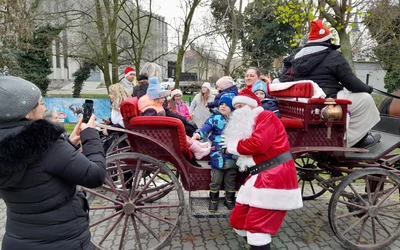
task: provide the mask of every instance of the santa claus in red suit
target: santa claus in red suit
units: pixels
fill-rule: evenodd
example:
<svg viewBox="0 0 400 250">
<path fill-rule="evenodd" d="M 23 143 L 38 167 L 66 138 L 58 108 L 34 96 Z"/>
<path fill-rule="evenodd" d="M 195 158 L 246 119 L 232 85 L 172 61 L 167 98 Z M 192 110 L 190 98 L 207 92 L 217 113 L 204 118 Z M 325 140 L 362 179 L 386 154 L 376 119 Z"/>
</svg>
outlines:
<svg viewBox="0 0 400 250">
<path fill-rule="evenodd" d="M 238 192 L 235 207 L 231 213 L 230 222 L 237 233 L 246 238 L 251 250 L 270 250 L 271 235 L 277 234 L 286 214 L 287 210 L 297 209 L 303 207 L 301 192 L 298 186 L 297 176 L 294 162 L 290 153 L 290 148 L 285 128 L 275 114 L 260 107 L 258 98 L 248 89 L 243 89 L 239 95 L 232 100 L 235 110 L 231 115 L 224 131 L 225 135 L 225 144 L 227 152 L 240 156 L 237 161 L 240 172 L 249 168 L 251 174 L 246 180 Z M 270 168 L 265 168 L 267 162 Z"/>
</svg>

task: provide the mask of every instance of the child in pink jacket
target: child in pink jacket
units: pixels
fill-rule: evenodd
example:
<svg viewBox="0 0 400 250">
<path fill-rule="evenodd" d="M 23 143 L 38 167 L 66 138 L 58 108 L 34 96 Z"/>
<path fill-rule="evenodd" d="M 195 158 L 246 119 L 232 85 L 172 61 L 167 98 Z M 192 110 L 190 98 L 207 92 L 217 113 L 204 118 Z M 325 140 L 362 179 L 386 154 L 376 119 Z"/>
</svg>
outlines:
<svg viewBox="0 0 400 250">
<path fill-rule="evenodd" d="M 182 91 L 179 89 L 174 88 L 171 90 L 170 97 L 168 103 L 168 108 L 184 117 L 189 120 L 191 118 L 188 106 L 183 102 L 182 97 Z"/>
</svg>

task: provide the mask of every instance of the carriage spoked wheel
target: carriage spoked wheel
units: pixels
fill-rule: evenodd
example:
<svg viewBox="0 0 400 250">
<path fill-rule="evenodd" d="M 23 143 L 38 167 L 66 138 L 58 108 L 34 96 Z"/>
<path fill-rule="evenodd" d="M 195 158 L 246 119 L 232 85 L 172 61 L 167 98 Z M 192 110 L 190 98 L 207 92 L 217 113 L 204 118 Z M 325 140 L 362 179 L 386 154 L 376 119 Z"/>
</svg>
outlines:
<svg viewBox="0 0 400 250">
<path fill-rule="evenodd" d="M 109 156 L 115 154 L 126 152 L 131 152 L 131 148 L 130 143 L 128 139 L 127 134 L 122 134 L 112 143 L 107 151 L 106 155 Z M 152 172 L 146 172 L 146 171 L 142 173 L 142 178 L 140 181 L 141 184 L 147 183 L 148 180 L 152 178 L 153 174 Z M 161 198 L 165 196 L 168 192 L 168 190 L 167 190 L 163 193 L 161 193 L 148 199 L 147 202 L 152 202 Z M 168 182 L 170 182 L 170 180 L 164 180 L 160 178 L 156 178 L 159 180 L 157 182 L 153 181 L 152 184 L 153 187 L 160 185 L 162 185 Z M 175 167 L 171 164 L 167 164 L 167 165 L 178 179 L 179 179 L 179 174 Z M 133 171 L 128 169 L 129 170 L 124 170 L 123 173 L 126 179 L 132 176 Z M 116 180 L 117 173 L 115 171 L 111 176 L 113 180 Z M 129 184 L 127 188 L 130 188 Z M 118 183 L 115 184 L 118 185 Z"/>
<path fill-rule="evenodd" d="M 310 157 L 308 154 L 299 156 L 295 159 L 295 163 L 298 176 L 298 183 L 300 187 L 303 200 L 312 200 L 317 198 L 324 194 L 328 190 L 318 185 L 318 182 L 328 179 L 331 175 L 329 171 L 321 169 L 318 165 L 318 162 Z"/>
<path fill-rule="evenodd" d="M 163 163 L 151 157 L 136 153 L 127 152 L 113 155 L 107 157 L 106 183 L 99 189 L 83 189 L 92 194 L 89 200 L 90 208 L 90 229 L 92 236 L 92 242 L 98 249 L 135 249 L 139 250 L 150 249 L 162 249 L 167 245 L 178 229 L 179 223 L 183 215 L 184 205 L 184 197 L 182 187 L 173 172 Z M 124 171 L 131 170 L 133 174 L 128 180 L 124 176 Z M 151 203 L 147 201 L 165 192 L 164 196 Z M 144 173 L 152 175 L 144 183 Z M 154 187 L 152 183 L 163 183 Z"/>
<path fill-rule="evenodd" d="M 115 140 L 112 143 L 108 149 L 106 153 L 107 156 L 119 153 L 125 152 L 129 152 L 131 151 L 130 142 L 129 142 L 127 134 L 122 134 Z"/>
<path fill-rule="evenodd" d="M 370 168 L 356 171 L 345 178 L 336 188 L 330 200 L 328 213 L 330 225 L 334 233 L 347 249 L 383 249 L 397 239 L 400 235 L 400 199 L 399 195 L 400 185 L 400 176 L 393 173 L 387 170 L 378 168 Z"/>
</svg>

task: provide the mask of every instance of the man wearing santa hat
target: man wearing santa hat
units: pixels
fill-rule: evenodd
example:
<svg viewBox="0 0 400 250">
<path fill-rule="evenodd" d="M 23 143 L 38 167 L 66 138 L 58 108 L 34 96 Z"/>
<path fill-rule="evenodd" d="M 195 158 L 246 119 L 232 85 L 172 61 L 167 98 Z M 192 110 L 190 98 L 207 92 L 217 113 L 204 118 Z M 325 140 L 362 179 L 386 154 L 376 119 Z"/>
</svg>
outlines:
<svg viewBox="0 0 400 250">
<path fill-rule="evenodd" d="M 125 77 L 120 82 L 123 87 L 127 90 L 130 95 L 132 95 L 134 86 L 135 86 L 134 82 L 135 80 L 136 74 L 135 70 L 131 67 L 127 67 L 124 72 Z"/>
<path fill-rule="evenodd" d="M 310 23 L 311 29 L 308 38 L 307 44 L 300 50 L 296 53 L 291 55 L 289 59 L 285 59 L 285 67 L 279 80 L 283 82 L 303 80 L 312 80 L 318 84 L 323 90 L 328 97 L 352 100 L 349 110 L 351 114 L 347 131 L 346 142 L 348 147 L 358 147 L 367 148 L 372 146 L 379 142 L 381 135 L 377 133 L 373 134 L 369 132 L 380 120 L 379 112 L 371 95 L 373 88 L 365 84 L 355 75 L 342 53 L 337 50 L 341 45 L 334 45 L 331 40 L 332 36 L 330 30 L 323 24 L 321 20 L 315 20 Z"/>
<path fill-rule="evenodd" d="M 258 98 L 248 89 L 244 89 L 233 100 L 234 109 L 224 131 L 225 139 L 223 145 L 228 153 L 238 155 L 237 165 L 240 171 L 250 170 L 250 175 L 238 191 L 235 207 L 231 213 L 230 222 L 237 233 L 246 239 L 252 250 L 270 250 L 271 235 L 277 234 L 286 214 L 287 210 L 297 209 L 303 207 L 301 192 L 298 186 L 296 171 L 285 129 L 279 119 L 273 112 L 263 109 Z"/>
</svg>

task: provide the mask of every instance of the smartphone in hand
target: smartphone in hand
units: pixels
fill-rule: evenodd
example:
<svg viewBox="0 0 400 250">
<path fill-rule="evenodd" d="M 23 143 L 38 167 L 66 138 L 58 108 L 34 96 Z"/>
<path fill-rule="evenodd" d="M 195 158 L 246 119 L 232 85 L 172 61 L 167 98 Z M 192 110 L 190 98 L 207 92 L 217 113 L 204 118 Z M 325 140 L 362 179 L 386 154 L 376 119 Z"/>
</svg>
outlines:
<svg viewBox="0 0 400 250">
<path fill-rule="evenodd" d="M 85 100 L 85 103 L 82 105 L 83 109 L 83 122 L 86 123 L 88 122 L 90 118 L 94 111 L 93 106 L 93 100 Z"/>
</svg>

